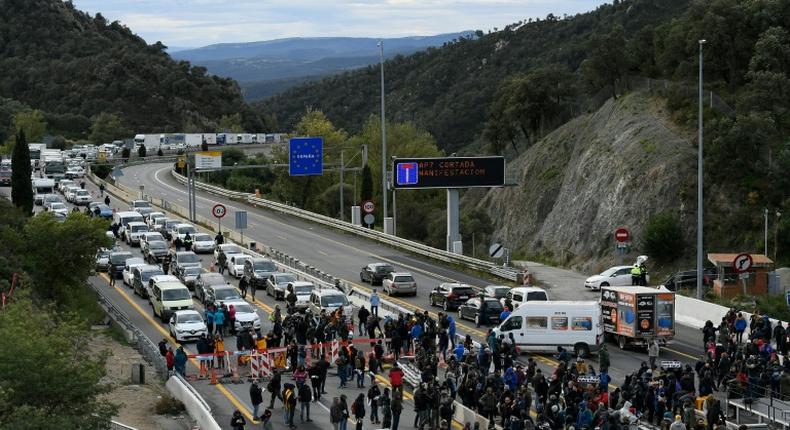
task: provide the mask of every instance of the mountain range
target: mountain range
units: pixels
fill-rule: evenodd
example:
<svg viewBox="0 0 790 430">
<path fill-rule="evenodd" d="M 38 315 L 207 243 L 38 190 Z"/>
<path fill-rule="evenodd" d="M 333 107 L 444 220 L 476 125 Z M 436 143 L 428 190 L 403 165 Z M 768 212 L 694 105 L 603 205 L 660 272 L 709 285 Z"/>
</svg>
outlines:
<svg viewBox="0 0 790 430">
<path fill-rule="evenodd" d="M 319 37 L 315 38 L 288 38 L 257 42 L 216 44 L 194 49 L 173 49 L 168 51 L 175 60 L 184 60 L 207 68 L 209 73 L 219 76 L 232 78 L 238 81 L 247 100 L 257 100 L 280 92 L 293 86 L 325 76 L 370 65 L 379 61 L 380 53 L 377 44 L 381 39 L 357 37 Z M 471 31 L 430 36 L 419 36 L 383 39 L 385 59 L 389 59 L 399 55 L 408 55 L 432 47 L 441 46 L 450 41 L 471 37 Z"/>
</svg>

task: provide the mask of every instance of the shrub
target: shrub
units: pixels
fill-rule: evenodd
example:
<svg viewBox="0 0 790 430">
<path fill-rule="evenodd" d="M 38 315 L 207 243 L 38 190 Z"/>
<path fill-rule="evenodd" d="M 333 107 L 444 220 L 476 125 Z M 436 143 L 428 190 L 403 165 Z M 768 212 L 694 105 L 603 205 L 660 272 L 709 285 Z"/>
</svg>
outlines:
<svg viewBox="0 0 790 430">
<path fill-rule="evenodd" d="M 642 247 L 647 255 L 659 262 L 664 263 L 670 262 L 679 257 L 682 253 L 684 242 L 682 232 L 676 217 L 667 213 L 661 213 L 650 218 L 644 230 L 642 241 Z"/>
<path fill-rule="evenodd" d="M 181 401 L 170 396 L 162 396 L 156 403 L 154 407 L 156 414 L 161 415 L 177 415 L 184 411 L 185 407 Z"/>
<path fill-rule="evenodd" d="M 91 167 L 91 171 L 97 176 L 102 179 L 105 179 L 109 175 L 113 168 L 113 166 L 108 164 L 96 164 Z"/>
</svg>

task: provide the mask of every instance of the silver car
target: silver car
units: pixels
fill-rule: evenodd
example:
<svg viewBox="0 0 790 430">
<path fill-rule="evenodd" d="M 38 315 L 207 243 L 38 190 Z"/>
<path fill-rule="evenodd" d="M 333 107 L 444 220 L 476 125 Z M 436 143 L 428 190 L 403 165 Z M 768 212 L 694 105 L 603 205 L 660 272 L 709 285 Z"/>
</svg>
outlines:
<svg viewBox="0 0 790 430">
<path fill-rule="evenodd" d="M 382 290 L 391 296 L 395 294 L 406 294 L 416 296 L 417 294 L 417 285 L 415 280 L 411 274 L 407 272 L 391 272 L 386 275 L 382 281 Z"/>
</svg>

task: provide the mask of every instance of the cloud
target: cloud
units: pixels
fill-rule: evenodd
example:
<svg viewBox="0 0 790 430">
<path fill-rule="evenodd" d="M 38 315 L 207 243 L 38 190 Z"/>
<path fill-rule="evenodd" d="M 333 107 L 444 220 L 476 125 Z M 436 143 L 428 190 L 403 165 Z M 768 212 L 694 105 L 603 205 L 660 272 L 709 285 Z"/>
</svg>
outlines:
<svg viewBox="0 0 790 430">
<path fill-rule="evenodd" d="M 118 20 L 150 43 L 158 41 L 174 46 L 201 46 L 214 43 L 255 41 L 289 37 L 353 36 L 390 37 L 436 34 L 474 29 L 488 30 L 531 17 L 543 17 L 550 13 L 557 15 L 577 13 L 595 9 L 603 0 L 272 0 L 74 0 L 75 7 L 94 14 L 99 12 L 109 20 Z"/>
</svg>

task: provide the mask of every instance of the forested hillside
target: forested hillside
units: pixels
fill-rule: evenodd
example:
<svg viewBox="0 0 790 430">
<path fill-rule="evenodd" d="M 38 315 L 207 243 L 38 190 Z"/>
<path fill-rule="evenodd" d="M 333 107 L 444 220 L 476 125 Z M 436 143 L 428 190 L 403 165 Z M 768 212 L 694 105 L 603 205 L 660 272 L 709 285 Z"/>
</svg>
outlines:
<svg viewBox="0 0 790 430">
<path fill-rule="evenodd" d="M 498 86 L 508 76 L 546 66 L 559 67 L 570 72 L 576 72 L 588 56 L 590 42 L 615 30 L 630 39 L 683 13 L 690 0 L 636 0 L 601 6 L 593 12 L 566 18 L 550 15 L 543 20 L 514 23 L 501 31 L 484 34 L 480 30 L 474 39 L 462 38 L 458 41 L 406 57 L 398 57 L 385 64 L 388 117 L 396 121 L 413 121 L 433 134 L 441 148 L 454 151 L 470 143 L 482 134 L 488 110 Z M 293 89 L 257 104 L 262 111 L 276 116 L 280 125 L 289 127 L 297 122 L 307 107 L 322 110 L 335 124 L 348 130 L 357 130 L 370 114 L 377 112 L 379 100 L 379 67 L 371 66 L 360 70 L 334 76 Z M 640 52 L 639 47 L 633 46 L 628 51 Z"/>
<path fill-rule="evenodd" d="M 123 128 L 130 132 L 162 131 L 213 130 L 223 116 L 240 113 L 244 129 L 261 130 L 265 128 L 259 116 L 243 103 L 237 84 L 232 80 L 207 75 L 204 67 L 193 67 L 187 62 L 175 62 L 165 52 L 165 46 L 160 43 L 150 45 L 117 22 L 109 22 L 99 14 L 93 17 L 76 9 L 71 2 L 56 0 L 0 0 L 0 96 L 5 99 L 0 100 L 0 133 L 6 133 L 9 117 L 19 110 L 39 109 L 44 112 L 48 133 L 75 138 L 87 137 L 93 120 L 101 113 L 116 114 Z"/>
</svg>

